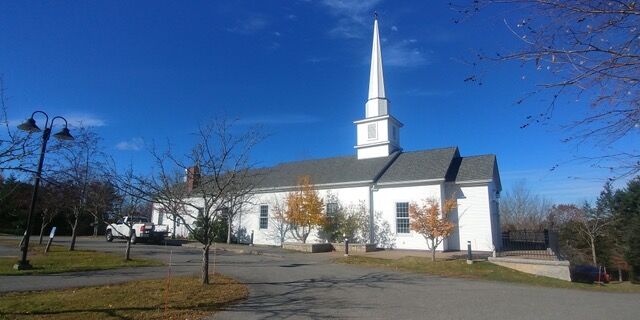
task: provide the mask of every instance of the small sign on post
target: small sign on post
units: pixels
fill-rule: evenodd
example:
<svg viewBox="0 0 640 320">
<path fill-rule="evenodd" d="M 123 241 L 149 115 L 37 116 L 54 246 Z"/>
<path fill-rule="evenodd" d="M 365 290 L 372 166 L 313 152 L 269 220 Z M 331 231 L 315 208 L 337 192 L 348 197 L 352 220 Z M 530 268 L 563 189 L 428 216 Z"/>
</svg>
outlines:
<svg viewBox="0 0 640 320">
<path fill-rule="evenodd" d="M 24 247 L 25 240 L 27 232 L 28 231 L 25 231 L 21 240 L 19 244 L 19 248 L 22 250 Z"/>
<path fill-rule="evenodd" d="M 57 228 L 54 225 L 51 230 L 50 232 L 49 239 L 48 241 L 44 252 L 46 253 L 44 254 L 48 253 L 49 250 L 52 242 L 55 236 L 55 233 Z"/>
<path fill-rule="evenodd" d="M 473 259 L 471 245 L 471 241 L 467 241 L 467 258 L 466 263 L 469 264 L 473 264 Z"/>
</svg>

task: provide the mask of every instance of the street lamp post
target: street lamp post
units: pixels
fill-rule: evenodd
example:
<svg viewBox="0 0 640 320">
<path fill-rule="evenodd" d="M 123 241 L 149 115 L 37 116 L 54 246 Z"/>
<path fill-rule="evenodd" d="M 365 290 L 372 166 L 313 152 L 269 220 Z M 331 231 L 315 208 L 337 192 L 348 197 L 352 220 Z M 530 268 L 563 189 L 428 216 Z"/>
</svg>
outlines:
<svg viewBox="0 0 640 320">
<path fill-rule="evenodd" d="M 42 168 L 44 160 L 47 143 L 50 137 L 53 124 L 56 119 L 60 119 L 64 121 L 64 128 L 53 136 L 60 140 L 73 140 L 68 128 L 67 120 L 60 116 L 56 116 L 49 121 L 49 115 L 42 111 L 35 111 L 24 123 L 18 126 L 19 129 L 28 132 L 33 133 L 42 131 L 36 124 L 34 117 L 37 114 L 41 114 L 45 116 L 45 124 L 42 137 L 42 142 L 39 160 L 34 181 L 34 185 L 27 222 L 26 229 L 21 248 L 22 252 L 21 260 L 14 266 L 14 269 L 21 270 L 31 269 L 32 267 L 27 259 L 28 248 L 30 236 L 32 229 L 31 224 L 33 215 L 35 211 L 38 192 L 41 178 Z"/>
</svg>

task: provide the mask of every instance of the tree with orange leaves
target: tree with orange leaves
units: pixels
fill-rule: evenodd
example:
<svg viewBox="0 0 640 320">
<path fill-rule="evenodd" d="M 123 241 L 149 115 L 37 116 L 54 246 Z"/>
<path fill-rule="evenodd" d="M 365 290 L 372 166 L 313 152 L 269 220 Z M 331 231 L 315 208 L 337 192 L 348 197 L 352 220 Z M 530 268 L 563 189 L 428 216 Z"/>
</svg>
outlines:
<svg viewBox="0 0 640 320">
<path fill-rule="evenodd" d="M 422 204 L 412 203 L 409 208 L 409 212 L 411 220 L 411 229 L 422 235 L 426 240 L 429 248 L 432 254 L 432 261 L 435 261 L 436 248 L 449 236 L 454 232 L 455 224 L 449 221 L 448 217 L 451 212 L 456 206 L 456 202 L 452 199 L 446 200 L 442 208 L 437 200 L 432 198 L 423 200 Z"/>
<path fill-rule="evenodd" d="M 325 220 L 323 199 L 320 197 L 312 184 L 309 176 L 301 176 L 298 180 L 298 190 L 290 192 L 286 198 L 287 208 L 285 213 L 287 221 L 291 227 L 291 232 L 294 238 L 305 243 L 313 228 L 324 224 Z"/>
</svg>

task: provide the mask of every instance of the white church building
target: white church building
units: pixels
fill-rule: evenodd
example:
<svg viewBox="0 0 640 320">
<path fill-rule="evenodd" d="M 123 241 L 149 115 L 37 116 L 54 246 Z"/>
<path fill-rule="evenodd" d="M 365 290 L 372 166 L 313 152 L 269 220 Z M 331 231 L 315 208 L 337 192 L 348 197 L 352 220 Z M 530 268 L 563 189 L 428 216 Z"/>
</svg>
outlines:
<svg viewBox="0 0 640 320">
<path fill-rule="evenodd" d="M 411 230 L 408 209 L 410 203 L 430 198 L 436 199 L 442 204 L 448 199 L 455 199 L 457 206 L 449 218 L 456 224 L 454 234 L 440 245 L 439 250 L 464 250 L 470 240 L 473 250 L 491 251 L 500 245 L 499 207 L 498 202 L 501 186 L 496 156 L 492 154 L 462 157 L 458 147 L 451 147 L 427 150 L 405 151 L 401 148 L 401 129 L 404 125 L 392 115 L 385 91 L 378 24 L 377 17 L 374 22 L 372 55 L 368 99 L 365 105 L 365 118 L 354 121 L 356 133 L 355 155 L 284 163 L 268 168 L 268 172 L 254 193 L 251 205 L 245 206 L 233 222 L 233 232 L 253 234 L 255 244 L 280 245 L 280 238 L 272 236 L 277 232 L 272 219 L 274 202 L 285 203 L 287 193 L 296 189 L 299 176 L 309 176 L 320 196 L 325 199 L 330 194 L 344 206 L 364 205 L 368 210 L 369 226 L 382 223 L 387 226 L 388 238 L 391 242 L 384 245 L 392 248 L 428 250 L 427 244 L 423 236 Z M 185 237 L 189 231 L 183 226 L 177 226 L 172 232 Z M 307 243 L 322 242 L 315 232 L 309 236 Z M 158 211 L 153 212 L 153 222 L 163 222 Z M 332 204 L 325 201 L 327 212 Z M 377 239 L 369 239 L 372 244 Z"/>
</svg>

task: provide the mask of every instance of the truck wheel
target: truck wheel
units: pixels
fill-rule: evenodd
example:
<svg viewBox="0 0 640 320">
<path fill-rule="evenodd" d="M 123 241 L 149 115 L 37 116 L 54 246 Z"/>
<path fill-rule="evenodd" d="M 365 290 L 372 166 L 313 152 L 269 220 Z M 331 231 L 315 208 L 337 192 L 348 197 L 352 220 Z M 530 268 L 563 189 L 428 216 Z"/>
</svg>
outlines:
<svg viewBox="0 0 640 320">
<path fill-rule="evenodd" d="M 131 235 L 131 240 L 130 238 L 131 244 L 136 244 L 137 242 L 137 238 L 135 234 L 135 233 Z"/>
<path fill-rule="evenodd" d="M 113 240 L 113 236 L 111 230 L 107 230 L 106 233 L 106 241 L 108 242 L 112 242 Z"/>
</svg>

